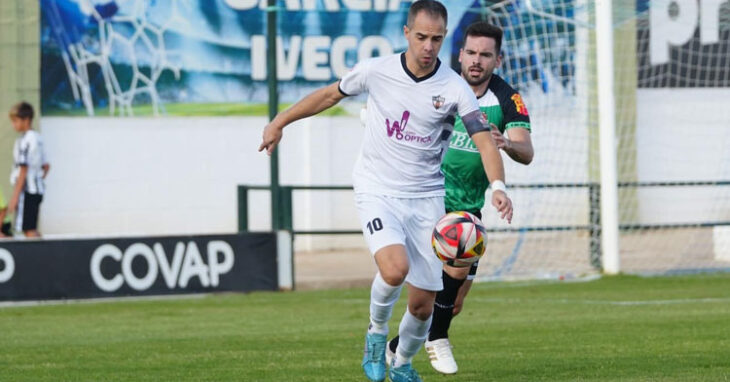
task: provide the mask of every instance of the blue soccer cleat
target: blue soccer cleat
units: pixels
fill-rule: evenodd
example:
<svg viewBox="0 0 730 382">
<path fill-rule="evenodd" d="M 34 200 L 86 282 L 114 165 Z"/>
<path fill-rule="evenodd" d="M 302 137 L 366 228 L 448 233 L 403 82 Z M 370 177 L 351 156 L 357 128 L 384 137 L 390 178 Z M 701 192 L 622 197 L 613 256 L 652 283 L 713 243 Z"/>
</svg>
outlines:
<svg viewBox="0 0 730 382">
<path fill-rule="evenodd" d="M 386 335 L 374 333 L 366 335 L 364 353 L 362 363 L 362 367 L 368 379 L 375 382 L 380 382 L 385 380 L 386 368 L 385 357 Z"/>
<path fill-rule="evenodd" d="M 392 382 L 423 382 L 416 370 L 412 368 L 412 364 L 405 364 L 396 368 L 391 365 L 389 372 L 389 377 Z"/>
</svg>

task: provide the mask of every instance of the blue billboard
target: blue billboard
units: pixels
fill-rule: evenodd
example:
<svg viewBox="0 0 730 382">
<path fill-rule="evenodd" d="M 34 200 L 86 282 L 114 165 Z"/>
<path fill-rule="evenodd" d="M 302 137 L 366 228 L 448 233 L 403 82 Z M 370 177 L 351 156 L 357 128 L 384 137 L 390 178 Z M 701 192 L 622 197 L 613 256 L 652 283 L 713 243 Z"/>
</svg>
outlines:
<svg viewBox="0 0 730 382">
<path fill-rule="evenodd" d="M 41 0 L 42 20 L 42 63 L 41 94 L 43 115 L 128 115 L 225 114 L 233 110 L 226 105 L 265 104 L 268 98 L 267 75 L 266 0 Z M 338 79 L 360 60 L 405 50 L 407 44 L 402 34 L 411 0 L 279 0 L 278 4 L 277 67 L 280 102 L 294 102 L 314 89 Z M 496 17 L 480 0 L 447 1 L 449 33 L 441 52 L 441 60 L 449 64 L 458 50 L 464 25 L 478 18 Z M 510 1 L 506 14 L 500 16 L 508 22 L 518 21 L 524 6 L 521 1 Z M 516 64 L 534 67 L 540 61 L 530 58 L 530 52 Z M 533 73 L 530 78 L 540 80 L 541 73 Z M 510 30 L 506 30 L 505 39 L 510 38 Z"/>
</svg>

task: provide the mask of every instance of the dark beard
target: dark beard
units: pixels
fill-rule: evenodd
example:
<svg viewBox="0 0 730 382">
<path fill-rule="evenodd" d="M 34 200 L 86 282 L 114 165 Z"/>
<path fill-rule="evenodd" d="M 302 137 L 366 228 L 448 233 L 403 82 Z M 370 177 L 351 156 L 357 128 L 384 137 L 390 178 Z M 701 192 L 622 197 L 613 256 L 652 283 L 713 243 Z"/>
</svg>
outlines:
<svg viewBox="0 0 730 382">
<path fill-rule="evenodd" d="M 491 74 L 486 76 L 485 76 L 478 79 L 474 79 L 470 77 L 464 77 L 467 83 L 471 86 L 478 86 L 488 81 L 491 76 Z"/>
</svg>

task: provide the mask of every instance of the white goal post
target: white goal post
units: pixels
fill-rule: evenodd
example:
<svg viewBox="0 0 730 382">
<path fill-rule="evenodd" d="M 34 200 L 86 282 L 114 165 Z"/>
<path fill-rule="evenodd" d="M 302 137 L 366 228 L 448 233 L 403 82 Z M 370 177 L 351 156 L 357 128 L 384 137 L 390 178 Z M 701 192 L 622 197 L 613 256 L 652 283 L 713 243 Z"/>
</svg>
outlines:
<svg viewBox="0 0 730 382">
<path fill-rule="evenodd" d="M 497 72 L 521 92 L 531 116 L 536 159 L 526 168 L 505 157 L 506 172 L 517 211 L 511 227 L 496 219 L 486 206 L 484 216 L 492 231 L 479 279 L 564 278 L 621 273 L 660 274 L 730 269 L 726 247 L 730 214 L 730 130 L 730 109 L 720 102 L 730 96 L 730 2 L 617 0 L 596 2 L 581 0 L 529 0 L 488 3 L 473 11 L 505 31 L 502 68 Z M 666 32 L 670 28 L 673 34 L 663 39 L 651 33 L 655 29 Z"/>
</svg>

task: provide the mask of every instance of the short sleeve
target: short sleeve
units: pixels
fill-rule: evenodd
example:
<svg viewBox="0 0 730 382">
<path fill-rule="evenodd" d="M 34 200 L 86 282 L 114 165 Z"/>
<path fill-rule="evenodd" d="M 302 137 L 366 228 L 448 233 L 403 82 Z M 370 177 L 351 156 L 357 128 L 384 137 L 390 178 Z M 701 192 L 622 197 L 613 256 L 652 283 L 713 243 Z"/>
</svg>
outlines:
<svg viewBox="0 0 730 382">
<path fill-rule="evenodd" d="M 521 96 L 518 92 L 513 92 L 508 99 L 504 101 L 502 107 L 504 118 L 505 129 L 520 127 L 526 129 L 531 132 L 531 128 L 529 114 L 526 106 Z"/>
<path fill-rule="evenodd" d="M 459 89 L 459 93 L 457 107 L 457 111 L 460 116 L 464 116 L 474 111 L 479 109 L 478 101 L 477 101 L 476 97 L 471 89 L 464 80 L 460 77 L 458 77 L 461 83 Z"/>
<path fill-rule="evenodd" d="M 35 140 L 30 137 L 26 137 L 26 139 L 21 139 L 19 146 L 17 162 L 17 165 L 24 166 L 28 166 L 31 153 L 35 150 Z"/>
<path fill-rule="evenodd" d="M 367 84 L 367 76 L 371 60 L 365 60 L 355 65 L 352 70 L 344 75 L 340 81 L 339 85 L 339 89 L 342 94 L 346 96 L 354 96 L 368 91 Z"/>
</svg>

